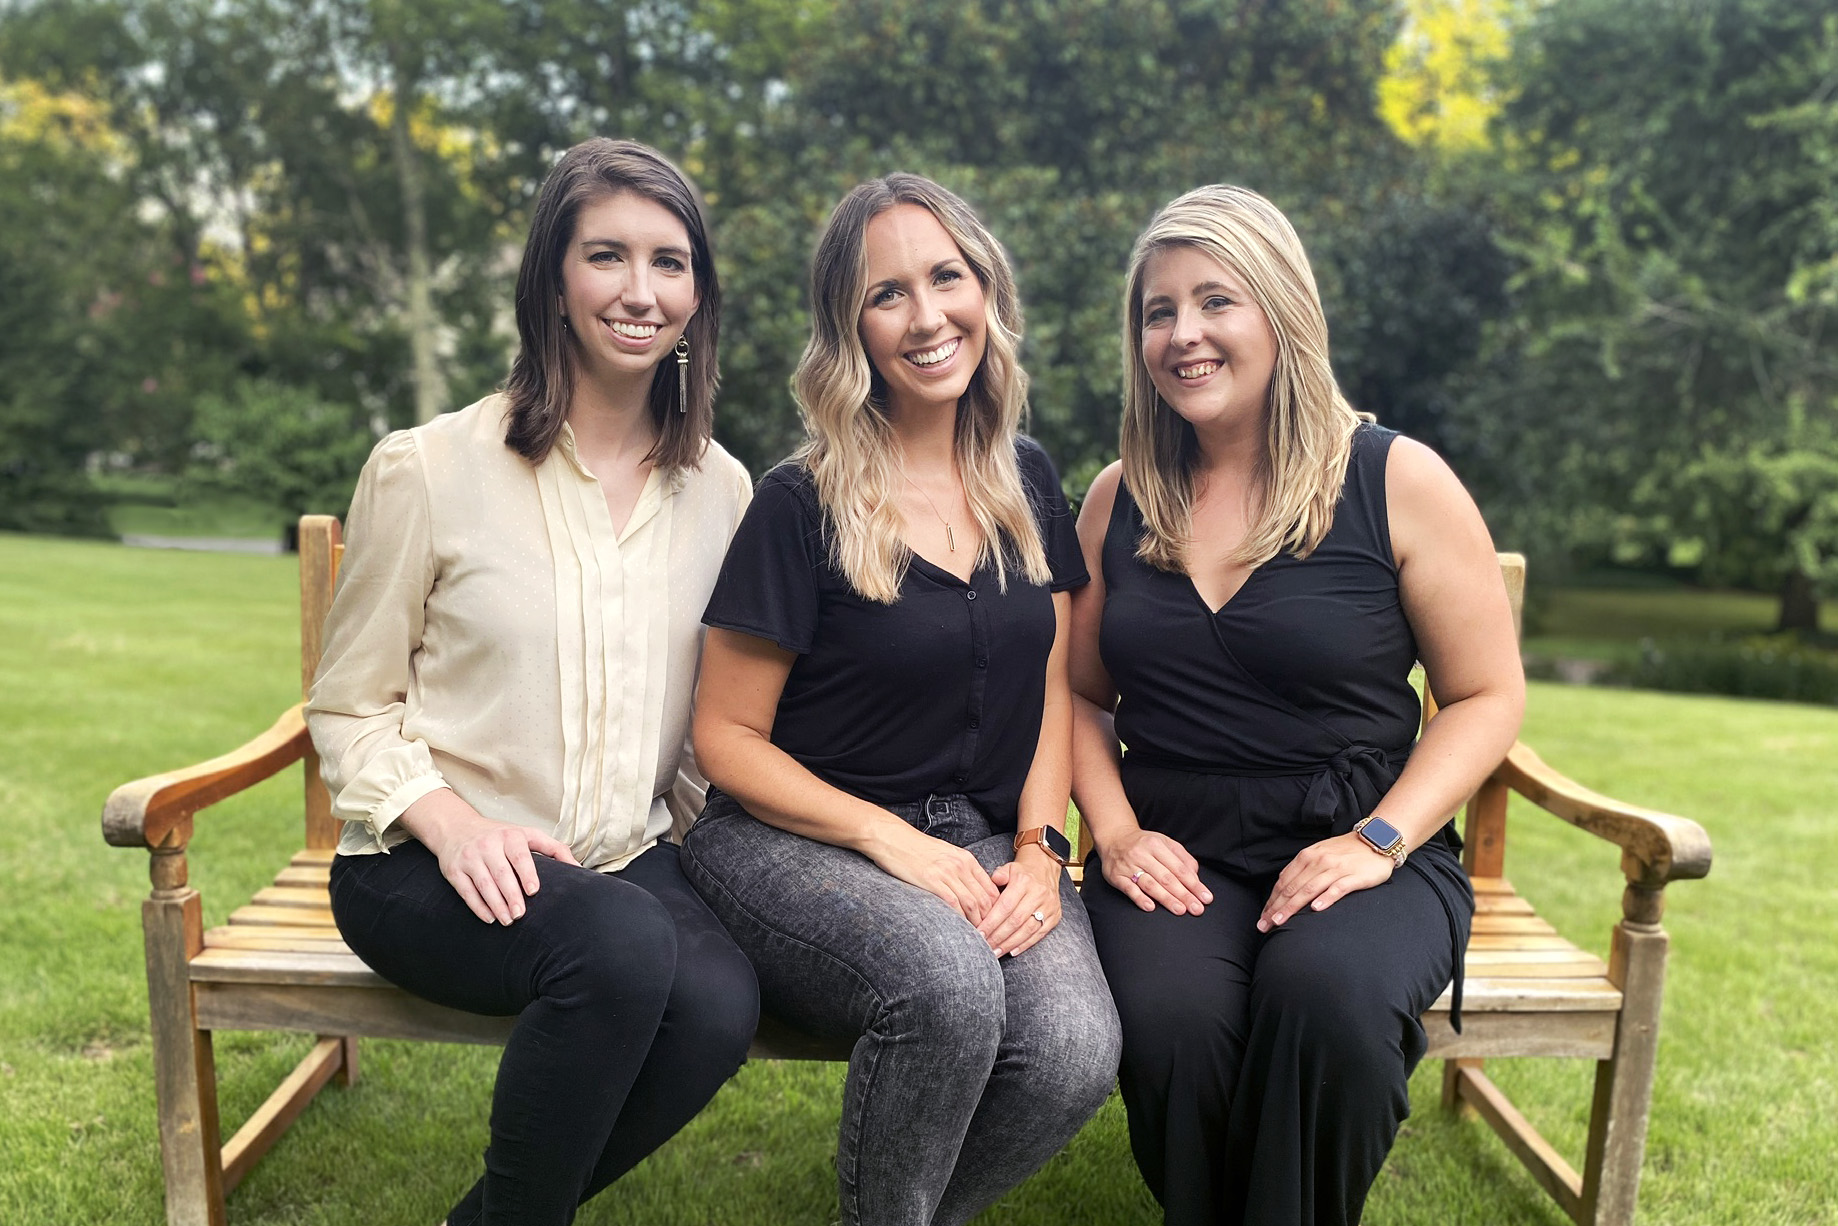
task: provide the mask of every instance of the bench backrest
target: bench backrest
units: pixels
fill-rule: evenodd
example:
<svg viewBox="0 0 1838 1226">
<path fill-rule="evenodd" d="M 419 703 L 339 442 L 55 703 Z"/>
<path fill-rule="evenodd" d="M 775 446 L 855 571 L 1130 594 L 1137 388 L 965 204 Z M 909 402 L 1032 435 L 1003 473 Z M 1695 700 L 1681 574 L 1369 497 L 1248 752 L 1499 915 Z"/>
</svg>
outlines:
<svg viewBox="0 0 1838 1226">
<path fill-rule="evenodd" d="M 339 563 L 343 557 L 342 528 L 338 518 L 311 514 L 300 519 L 299 530 L 301 625 L 301 681 L 303 698 L 310 690 L 323 650 L 323 630 L 331 606 Z M 340 835 L 339 823 L 332 817 L 328 790 L 320 776 L 318 755 L 309 747 L 304 760 L 305 844 L 308 849 L 335 849 Z"/>
<path fill-rule="evenodd" d="M 299 521 L 301 591 L 301 661 L 303 697 L 310 689 L 323 649 L 323 628 L 330 609 L 343 550 L 341 523 L 334 516 L 308 515 Z M 1482 852 L 1482 866 L 1498 876 L 1497 864 L 1504 851 L 1504 792 L 1499 793 L 1497 807 L 1486 786 L 1469 805 L 1466 836 L 1470 873 L 1476 871 L 1476 851 Z M 307 848 L 335 848 L 340 825 L 331 817 L 329 794 L 319 774 L 317 754 L 309 749 L 305 761 L 305 832 Z M 1497 555 L 1512 611 L 1516 633 L 1521 633 L 1526 571 L 1525 556 L 1516 552 Z M 1425 725 L 1436 711 L 1435 699 L 1425 688 L 1423 718 Z M 1089 837 L 1080 824 L 1079 859 L 1090 853 Z"/>
</svg>

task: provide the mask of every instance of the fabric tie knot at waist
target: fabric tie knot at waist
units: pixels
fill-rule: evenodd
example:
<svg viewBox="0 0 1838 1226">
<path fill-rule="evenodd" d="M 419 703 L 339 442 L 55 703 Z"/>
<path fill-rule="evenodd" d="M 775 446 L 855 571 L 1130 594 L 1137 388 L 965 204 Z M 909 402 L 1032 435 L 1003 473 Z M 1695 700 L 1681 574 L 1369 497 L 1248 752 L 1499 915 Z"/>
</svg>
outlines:
<svg viewBox="0 0 1838 1226">
<path fill-rule="evenodd" d="M 1304 800 L 1304 812 L 1310 818 L 1321 823 L 1348 829 L 1363 816 L 1361 796 L 1355 780 L 1364 783 L 1372 804 L 1384 795 L 1394 781 L 1387 752 L 1371 745 L 1351 745 L 1334 755 L 1325 768 L 1313 777 Z"/>
</svg>

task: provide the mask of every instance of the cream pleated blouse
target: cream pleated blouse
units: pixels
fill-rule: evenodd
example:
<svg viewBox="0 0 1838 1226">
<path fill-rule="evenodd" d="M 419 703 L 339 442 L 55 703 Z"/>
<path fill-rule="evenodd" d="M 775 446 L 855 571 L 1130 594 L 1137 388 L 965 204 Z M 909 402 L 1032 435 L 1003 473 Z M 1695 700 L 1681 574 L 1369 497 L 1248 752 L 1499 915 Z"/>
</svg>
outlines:
<svg viewBox="0 0 1838 1226">
<path fill-rule="evenodd" d="M 410 837 L 393 823 L 410 804 L 436 788 L 448 787 L 488 818 L 543 830 L 568 843 L 582 865 L 613 872 L 693 818 L 702 801 L 687 743 L 703 612 L 727 546 L 751 495 L 746 472 L 713 442 L 697 470 L 668 475 L 653 470 L 623 530 L 615 530 L 600 485 L 576 457 L 573 433 L 565 427 L 546 461 L 534 467 L 505 445 L 505 397 L 498 395 L 381 441 L 365 466 L 346 522 L 347 547 L 306 716 L 336 816 L 345 822 L 339 854 L 383 853 Z"/>
</svg>

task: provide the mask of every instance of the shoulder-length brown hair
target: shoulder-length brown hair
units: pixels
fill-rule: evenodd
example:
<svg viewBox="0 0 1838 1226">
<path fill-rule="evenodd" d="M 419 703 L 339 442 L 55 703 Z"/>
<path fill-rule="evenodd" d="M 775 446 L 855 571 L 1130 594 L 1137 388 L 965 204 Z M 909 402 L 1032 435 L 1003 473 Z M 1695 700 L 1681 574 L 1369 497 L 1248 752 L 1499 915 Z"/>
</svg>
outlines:
<svg viewBox="0 0 1838 1226">
<path fill-rule="evenodd" d="M 661 361 L 650 385 L 649 406 L 659 439 L 647 459 L 666 472 L 698 468 L 712 431 L 713 404 L 719 380 L 717 353 L 720 313 L 720 293 L 704 205 L 696 188 L 676 166 L 651 147 L 633 141 L 594 138 L 572 147 L 546 177 L 536 205 L 517 280 L 515 315 L 521 345 L 504 388 L 510 402 L 505 443 L 534 464 L 546 458 L 568 415 L 578 362 L 561 314 L 562 261 L 583 208 L 610 195 L 629 190 L 662 206 L 682 221 L 690 241 L 692 272 L 700 302 L 684 331 L 690 348 L 686 411 L 679 412 L 679 366 L 670 354 Z"/>
<path fill-rule="evenodd" d="M 1152 255 L 1172 247 L 1193 247 L 1236 273 L 1264 313 L 1276 341 L 1275 363 L 1268 391 L 1259 508 L 1231 560 L 1255 567 L 1283 552 L 1306 558 L 1331 528 L 1357 425 L 1373 418 L 1352 408 L 1337 385 L 1329 360 L 1328 331 L 1313 272 L 1299 238 L 1282 211 L 1259 194 L 1239 186 L 1211 185 L 1193 190 L 1163 207 L 1135 244 L 1124 294 L 1125 383 L 1120 446 L 1124 478 L 1146 521 L 1137 555 L 1162 570 L 1186 571 L 1199 449 L 1194 429 L 1161 399 L 1149 376 L 1142 345 L 1146 267 Z"/>
</svg>

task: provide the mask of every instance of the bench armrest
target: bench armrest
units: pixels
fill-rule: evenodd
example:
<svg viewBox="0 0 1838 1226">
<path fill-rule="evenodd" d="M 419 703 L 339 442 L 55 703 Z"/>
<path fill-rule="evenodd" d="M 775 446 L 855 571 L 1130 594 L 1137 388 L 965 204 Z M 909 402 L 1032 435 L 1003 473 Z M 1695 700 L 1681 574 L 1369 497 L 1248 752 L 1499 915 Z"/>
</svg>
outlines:
<svg viewBox="0 0 1838 1226">
<path fill-rule="evenodd" d="M 269 730 L 229 753 L 193 766 L 127 783 L 116 789 L 105 803 L 102 820 L 105 841 L 115 846 L 151 848 L 169 844 L 176 834 L 179 847 L 189 839 L 191 816 L 200 810 L 266 779 L 305 756 L 311 747 L 300 703 L 283 714 Z"/>
<path fill-rule="evenodd" d="M 1623 803 L 1590 790 L 1549 767 L 1526 744 L 1516 741 L 1495 773 L 1495 778 L 1547 811 L 1622 848 L 1622 868 L 1630 884 L 1657 889 L 1674 880 L 1703 878 L 1709 872 L 1713 854 L 1706 830 L 1692 820 Z"/>
</svg>

